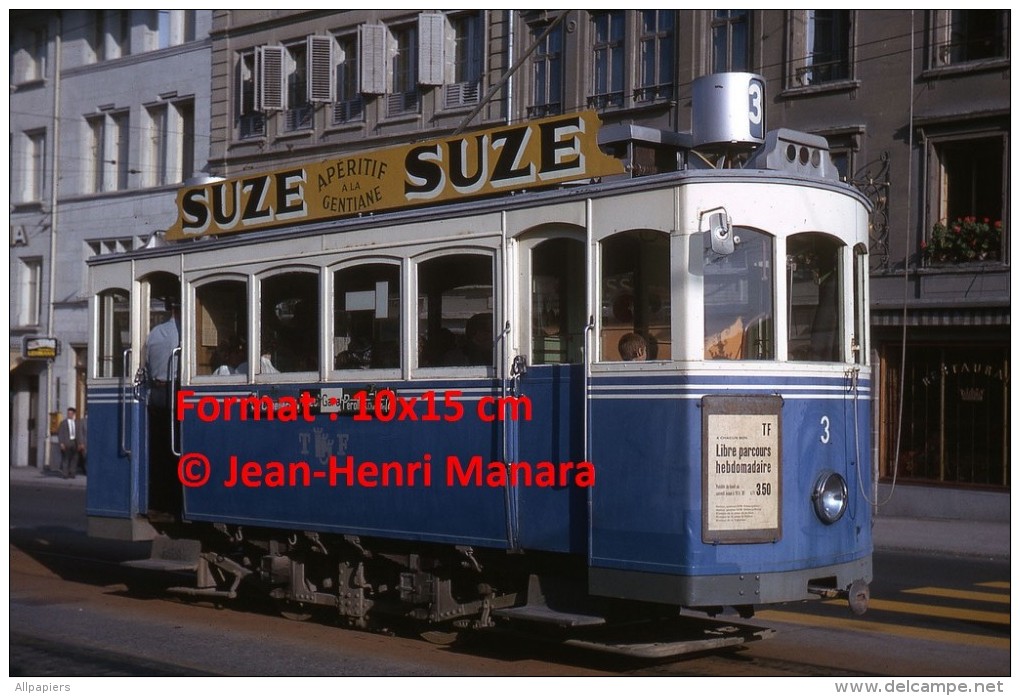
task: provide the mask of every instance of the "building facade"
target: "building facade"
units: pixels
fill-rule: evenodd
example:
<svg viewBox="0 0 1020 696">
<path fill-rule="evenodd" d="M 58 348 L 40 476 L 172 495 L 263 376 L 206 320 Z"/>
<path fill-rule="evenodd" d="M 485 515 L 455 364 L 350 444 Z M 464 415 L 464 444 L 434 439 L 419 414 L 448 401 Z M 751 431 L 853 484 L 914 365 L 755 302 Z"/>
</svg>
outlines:
<svg viewBox="0 0 1020 696">
<path fill-rule="evenodd" d="M 10 140 L 11 160 L 10 275 L 11 347 L 11 465 L 43 467 L 51 455 L 58 415 L 72 405 L 85 420 L 84 386 L 88 339 L 88 322 L 85 260 L 92 255 L 135 248 L 152 242 L 174 220 L 177 187 L 207 166 L 209 138 L 210 12 L 181 10 L 13 11 L 11 17 L 11 102 Z M 25 337 L 56 337 L 60 352 L 51 360 L 23 360 L 22 349 Z"/>
<path fill-rule="evenodd" d="M 678 133 L 691 132 L 691 84 L 701 75 L 726 71 L 751 72 L 764 76 L 766 129 L 786 127 L 826 136 L 839 174 L 865 191 L 874 204 L 870 253 L 873 326 L 870 350 L 876 370 L 875 458 L 883 481 L 917 484 L 906 489 L 984 496 L 980 509 L 1002 509 L 1009 490 L 1009 139 L 1010 109 L 1009 10 L 558 10 L 352 11 L 224 10 L 210 13 L 208 103 L 194 102 L 195 129 L 208 128 L 209 174 L 232 177 L 360 150 L 585 109 L 596 109 L 603 122 L 603 146 L 625 157 L 632 176 L 676 169 Z M 117 101 L 105 99 L 77 116 L 84 129 L 100 113 L 116 128 Z M 40 122 L 17 133 L 27 160 L 37 157 Z M 33 252 L 11 259 L 27 266 L 19 272 L 31 280 Z M 165 227 L 173 219 L 170 212 L 150 226 Z M 737 151 L 722 156 L 740 161 Z"/>
</svg>

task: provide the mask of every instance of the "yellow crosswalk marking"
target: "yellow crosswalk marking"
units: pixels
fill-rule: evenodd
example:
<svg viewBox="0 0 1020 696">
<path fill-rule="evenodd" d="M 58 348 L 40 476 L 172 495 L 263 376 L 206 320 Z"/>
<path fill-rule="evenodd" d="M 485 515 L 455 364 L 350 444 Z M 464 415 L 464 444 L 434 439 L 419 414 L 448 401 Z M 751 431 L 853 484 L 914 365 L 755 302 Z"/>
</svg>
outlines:
<svg viewBox="0 0 1020 696">
<path fill-rule="evenodd" d="M 872 598 L 868 604 L 869 610 L 886 611 L 941 618 L 1009 625 L 1010 617 L 1008 613 L 963 609 L 948 607 L 884 600 Z M 844 602 L 837 600 L 825 601 L 826 604 L 844 604 Z"/>
<path fill-rule="evenodd" d="M 827 617 L 776 610 L 756 611 L 755 618 L 762 621 L 779 621 L 793 624 L 882 634 L 905 638 L 929 640 L 948 643 L 1009 650 L 1011 639 L 931 629 L 926 629 L 859 620 Z"/>
<path fill-rule="evenodd" d="M 1010 596 L 1005 594 L 960 590 L 936 587 L 922 587 L 902 591 L 907 594 L 915 594 L 947 598 L 1006 604 L 1010 604 Z"/>
</svg>

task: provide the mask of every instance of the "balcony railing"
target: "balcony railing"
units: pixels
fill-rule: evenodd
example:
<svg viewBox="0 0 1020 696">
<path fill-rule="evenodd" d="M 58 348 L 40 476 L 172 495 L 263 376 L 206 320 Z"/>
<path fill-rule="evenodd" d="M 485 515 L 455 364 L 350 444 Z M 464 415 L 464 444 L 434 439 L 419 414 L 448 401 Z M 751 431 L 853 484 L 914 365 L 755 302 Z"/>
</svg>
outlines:
<svg viewBox="0 0 1020 696">
<path fill-rule="evenodd" d="M 624 93 L 622 90 L 603 94 L 590 95 L 587 100 L 588 106 L 597 109 L 604 109 L 610 107 L 619 107 L 623 106 L 624 100 Z"/>
<path fill-rule="evenodd" d="M 410 91 L 387 95 L 387 117 L 391 117 L 409 114 L 415 114 L 420 112 L 420 92 L 416 89 Z"/>
<path fill-rule="evenodd" d="M 444 108 L 450 109 L 461 106 L 477 104 L 480 97 L 480 82 L 477 81 L 473 82 L 464 82 L 445 85 L 444 96 Z"/>
<path fill-rule="evenodd" d="M 333 106 L 333 116 L 332 123 L 336 125 L 348 123 L 360 122 L 364 120 L 364 100 L 360 94 L 356 97 L 351 99 L 336 102 Z"/>
<path fill-rule="evenodd" d="M 286 110 L 285 117 L 284 130 L 288 132 L 311 129 L 313 125 L 313 120 L 314 110 L 312 104 L 305 104 Z"/>
<path fill-rule="evenodd" d="M 252 112 L 240 116 L 238 125 L 239 137 L 243 139 L 261 137 L 265 135 L 265 115 L 260 112 Z"/>
</svg>

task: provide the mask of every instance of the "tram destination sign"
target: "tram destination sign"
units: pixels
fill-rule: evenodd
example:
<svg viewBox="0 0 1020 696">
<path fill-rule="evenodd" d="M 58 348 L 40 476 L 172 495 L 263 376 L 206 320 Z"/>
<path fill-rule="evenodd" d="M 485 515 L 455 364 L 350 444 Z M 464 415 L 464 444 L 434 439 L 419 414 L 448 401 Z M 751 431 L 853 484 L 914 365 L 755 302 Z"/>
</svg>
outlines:
<svg viewBox="0 0 1020 696">
<path fill-rule="evenodd" d="M 360 152 L 268 172 L 241 176 L 184 188 L 178 192 L 178 219 L 166 234 L 169 241 L 251 231 L 487 195 L 623 173 L 623 162 L 603 153 L 596 144 L 600 121 L 594 111 L 586 111 L 389 148 Z"/>
</svg>

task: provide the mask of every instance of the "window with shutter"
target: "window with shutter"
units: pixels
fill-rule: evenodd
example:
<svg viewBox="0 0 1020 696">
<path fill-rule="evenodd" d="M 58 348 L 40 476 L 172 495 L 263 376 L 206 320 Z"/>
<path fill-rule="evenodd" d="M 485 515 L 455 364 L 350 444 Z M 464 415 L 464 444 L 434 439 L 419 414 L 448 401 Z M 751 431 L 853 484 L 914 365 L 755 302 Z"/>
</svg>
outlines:
<svg viewBox="0 0 1020 696">
<path fill-rule="evenodd" d="M 255 98 L 255 108 L 260 111 L 279 110 L 286 108 L 285 102 L 284 67 L 285 49 L 281 46 L 260 46 L 256 51 L 255 74 L 256 93 Z"/>
<path fill-rule="evenodd" d="M 419 65 L 418 55 L 419 41 L 417 23 L 409 23 L 392 28 L 394 49 L 390 58 L 392 79 L 391 90 L 386 99 L 387 118 L 419 113 L 421 106 L 418 69 Z"/>
<path fill-rule="evenodd" d="M 255 109 L 255 95 L 256 91 L 255 72 L 255 51 L 250 51 L 240 55 L 238 60 L 236 80 L 237 86 L 237 118 L 238 134 L 241 139 L 264 136 L 265 131 L 265 114 Z"/>
<path fill-rule="evenodd" d="M 481 91 L 481 80 L 484 51 L 482 13 L 475 11 L 449 15 L 448 56 L 450 64 L 447 68 L 448 73 L 452 73 L 452 82 L 444 86 L 444 108 L 454 108 L 478 103 Z"/>
<path fill-rule="evenodd" d="M 309 36 L 307 48 L 308 66 L 308 99 L 312 102 L 333 102 L 335 98 L 335 83 L 333 76 L 335 61 L 335 39 L 331 36 Z"/>
<path fill-rule="evenodd" d="M 440 85 L 444 83 L 444 48 L 446 19 L 442 14 L 430 13 L 423 13 L 418 16 L 419 34 L 419 50 L 418 61 L 419 83 L 423 85 Z"/>
<path fill-rule="evenodd" d="M 337 36 L 337 53 L 335 91 L 336 89 L 336 100 L 333 111 L 333 124 L 339 124 L 364 120 L 364 101 L 358 89 L 358 61 L 359 57 L 357 35 Z"/>
<path fill-rule="evenodd" d="M 362 92 L 368 94 L 384 94 L 387 90 L 387 51 L 388 31 L 384 25 L 366 25 L 359 26 L 360 47 L 361 51 L 360 72 L 360 83 Z"/>
</svg>

